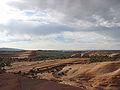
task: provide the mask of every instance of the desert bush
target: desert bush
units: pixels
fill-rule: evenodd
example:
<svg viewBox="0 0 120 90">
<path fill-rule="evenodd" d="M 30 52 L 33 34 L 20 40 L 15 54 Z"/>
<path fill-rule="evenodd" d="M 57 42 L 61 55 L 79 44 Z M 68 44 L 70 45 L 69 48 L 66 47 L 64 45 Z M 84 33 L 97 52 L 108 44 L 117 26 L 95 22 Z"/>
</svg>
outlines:
<svg viewBox="0 0 120 90">
<path fill-rule="evenodd" d="M 113 58 L 105 56 L 98 56 L 94 57 L 90 57 L 90 62 L 99 62 L 112 61 L 119 61 L 120 59 L 120 58 Z"/>
</svg>

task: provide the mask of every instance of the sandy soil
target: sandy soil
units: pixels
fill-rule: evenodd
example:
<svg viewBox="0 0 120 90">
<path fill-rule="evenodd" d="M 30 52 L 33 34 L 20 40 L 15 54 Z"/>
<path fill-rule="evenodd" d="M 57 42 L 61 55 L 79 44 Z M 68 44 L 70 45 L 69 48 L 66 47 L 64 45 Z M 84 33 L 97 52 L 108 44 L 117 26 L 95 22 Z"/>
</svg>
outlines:
<svg viewBox="0 0 120 90">
<path fill-rule="evenodd" d="M 52 60 L 40 61 L 36 61 L 26 62 L 28 61 L 18 62 L 12 63 L 12 67 L 6 67 L 4 68 L 8 71 L 6 72 L 18 72 L 19 71 L 26 72 L 33 68 L 42 68 L 51 67 L 58 66 L 62 64 L 76 64 L 85 63 L 89 63 L 89 59 L 87 58 L 71 58 L 69 59 L 60 59 Z"/>
<path fill-rule="evenodd" d="M 58 84 L 58 83 L 46 80 L 31 79 L 26 78 L 14 75 L 15 74 L 5 73 L 4 74 L 0 74 L 0 90 L 83 90 L 83 89 L 67 85 L 62 84 Z"/>
<path fill-rule="evenodd" d="M 48 71 L 46 72 L 37 74 L 38 78 L 42 79 L 55 80 L 60 80 L 59 84 L 60 83 L 65 84 L 77 87 L 83 88 L 85 90 L 120 90 L 120 61 L 104 62 L 93 63 L 89 63 L 89 59 L 87 58 L 70 58 L 72 59 L 54 60 L 45 61 L 27 62 L 16 62 L 12 64 L 12 67 L 6 67 L 8 73 L 9 72 L 14 72 L 19 71 L 26 72 L 33 68 L 35 69 L 38 68 L 42 70 Z M 52 67 L 53 67 L 57 66 L 62 67 L 60 66 L 64 64 L 66 65 L 59 70 L 54 70 L 51 72 Z M 67 90 L 69 90 L 68 88 Z"/>
</svg>

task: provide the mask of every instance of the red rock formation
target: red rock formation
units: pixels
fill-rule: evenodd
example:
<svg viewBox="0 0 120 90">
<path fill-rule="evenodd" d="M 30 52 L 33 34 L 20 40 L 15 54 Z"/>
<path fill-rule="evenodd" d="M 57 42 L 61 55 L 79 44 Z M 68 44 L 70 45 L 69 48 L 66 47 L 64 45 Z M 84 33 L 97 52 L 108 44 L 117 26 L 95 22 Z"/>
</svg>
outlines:
<svg viewBox="0 0 120 90">
<path fill-rule="evenodd" d="M 109 57 L 116 58 L 120 58 L 120 53 L 115 53 L 108 55 Z"/>
<path fill-rule="evenodd" d="M 79 57 L 80 56 L 81 58 L 81 53 L 77 53 L 70 56 L 73 57 Z"/>
</svg>

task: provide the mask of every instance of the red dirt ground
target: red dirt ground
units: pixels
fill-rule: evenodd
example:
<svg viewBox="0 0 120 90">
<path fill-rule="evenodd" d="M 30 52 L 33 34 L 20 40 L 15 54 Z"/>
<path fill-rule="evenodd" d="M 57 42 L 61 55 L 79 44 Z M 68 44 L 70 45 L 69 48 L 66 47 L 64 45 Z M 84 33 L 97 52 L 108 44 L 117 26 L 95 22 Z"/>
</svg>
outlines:
<svg viewBox="0 0 120 90">
<path fill-rule="evenodd" d="M 5 74 L 0 74 L 0 90 L 83 90 L 83 89 L 76 87 L 71 86 L 62 84 L 58 84 L 58 83 L 46 80 L 31 79 L 26 78 L 19 76 L 17 76 L 13 74 L 7 73 L 3 73 Z"/>
</svg>

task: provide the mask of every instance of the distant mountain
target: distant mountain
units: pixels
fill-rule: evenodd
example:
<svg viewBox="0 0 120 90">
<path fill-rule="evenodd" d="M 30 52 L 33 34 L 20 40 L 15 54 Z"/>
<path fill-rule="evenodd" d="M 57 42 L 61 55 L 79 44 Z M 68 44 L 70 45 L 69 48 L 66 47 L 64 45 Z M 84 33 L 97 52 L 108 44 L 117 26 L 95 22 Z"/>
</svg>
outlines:
<svg viewBox="0 0 120 90">
<path fill-rule="evenodd" d="M 20 49 L 12 48 L 0 48 L 0 51 L 22 51 L 24 49 Z"/>
<path fill-rule="evenodd" d="M 99 51 L 97 50 L 54 50 L 57 51 Z"/>
</svg>

